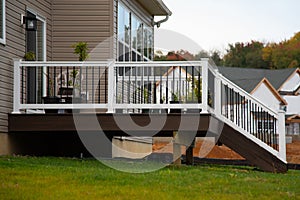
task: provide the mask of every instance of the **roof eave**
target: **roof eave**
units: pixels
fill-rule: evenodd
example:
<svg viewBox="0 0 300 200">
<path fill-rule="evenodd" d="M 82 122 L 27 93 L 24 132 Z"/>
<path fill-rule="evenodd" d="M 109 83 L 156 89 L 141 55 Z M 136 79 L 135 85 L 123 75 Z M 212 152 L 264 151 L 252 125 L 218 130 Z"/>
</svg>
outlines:
<svg viewBox="0 0 300 200">
<path fill-rule="evenodd" d="M 263 78 L 260 82 L 250 93 L 251 95 L 263 84 L 261 83 L 265 83 L 266 85 L 277 99 L 281 102 L 281 105 L 288 105 L 288 103 L 286 101 L 272 85 L 268 80 L 267 78 Z"/>
<path fill-rule="evenodd" d="M 162 0 L 137 0 L 151 15 L 156 16 L 168 16 L 172 15 L 172 13 L 169 9 L 164 3 Z"/>
</svg>

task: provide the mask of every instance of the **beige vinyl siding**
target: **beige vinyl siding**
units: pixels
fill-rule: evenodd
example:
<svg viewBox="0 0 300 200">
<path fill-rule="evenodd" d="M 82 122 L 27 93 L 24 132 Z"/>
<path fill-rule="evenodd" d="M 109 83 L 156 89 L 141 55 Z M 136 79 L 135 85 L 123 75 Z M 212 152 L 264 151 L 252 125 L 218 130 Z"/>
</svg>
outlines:
<svg viewBox="0 0 300 200">
<path fill-rule="evenodd" d="M 51 0 L 29 0 L 25 1 L 19 0 L 6 0 L 6 45 L 0 45 L 0 133 L 7 133 L 8 123 L 7 114 L 12 112 L 13 102 L 13 58 L 21 59 L 25 53 L 25 43 L 26 45 L 25 29 L 20 24 L 20 18 L 21 14 L 25 14 L 27 7 L 35 11 L 46 18 L 47 28 L 47 52 L 48 58 L 51 58 L 51 47 L 52 43 L 51 38 L 52 21 L 51 10 Z"/>
<path fill-rule="evenodd" d="M 73 54 L 73 49 L 72 44 L 81 41 L 87 42 L 90 52 L 94 50 L 94 54 L 88 60 L 104 60 L 112 58 L 112 53 L 111 42 L 101 43 L 114 35 L 112 27 L 113 21 L 113 0 L 88 0 L 84 1 L 80 0 L 53 0 L 53 60 L 59 60 L 76 61 L 79 57 Z M 93 49 L 100 44 L 100 48 L 96 50 Z"/>
</svg>

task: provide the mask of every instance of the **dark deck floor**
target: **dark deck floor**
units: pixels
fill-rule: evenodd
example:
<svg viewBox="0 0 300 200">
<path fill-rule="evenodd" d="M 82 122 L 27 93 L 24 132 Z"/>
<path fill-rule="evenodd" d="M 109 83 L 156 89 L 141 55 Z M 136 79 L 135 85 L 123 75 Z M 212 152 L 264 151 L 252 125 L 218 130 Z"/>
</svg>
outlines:
<svg viewBox="0 0 300 200">
<path fill-rule="evenodd" d="M 210 114 L 185 114 L 169 114 L 164 116 L 157 114 L 110 114 L 102 113 L 100 114 L 73 114 L 48 114 L 9 114 L 9 133 L 44 133 L 75 132 L 79 131 L 98 132 L 100 128 L 106 133 L 112 136 L 128 136 L 128 133 L 133 134 L 139 134 L 135 136 L 147 136 L 151 133 L 156 132 L 153 136 L 160 137 L 166 137 L 173 136 L 173 131 L 197 131 L 197 137 L 205 136 L 207 130 L 208 130 L 210 119 Z M 133 123 L 129 123 L 131 118 Z M 138 126 L 134 126 L 135 123 Z"/>
</svg>

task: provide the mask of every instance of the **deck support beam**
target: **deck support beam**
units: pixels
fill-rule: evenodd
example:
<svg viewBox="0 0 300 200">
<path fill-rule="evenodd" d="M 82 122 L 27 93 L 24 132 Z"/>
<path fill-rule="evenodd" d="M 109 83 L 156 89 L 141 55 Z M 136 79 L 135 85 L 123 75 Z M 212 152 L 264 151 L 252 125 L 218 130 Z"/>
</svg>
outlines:
<svg viewBox="0 0 300 200">
<path fill-rule="evenodd" d="M 193 148 L 194 150 L 195 144 L 195 139 L 194 139 L 191 145 L 187 147 L 186 152 L 186 165 L 194 165 Z"/>
<path fill-rule="evenodd" d="M 173 131 L 173 164 L 176 166 L 180 166 L 181 164 L 181 146 L 175 138 L 177 137 L 175 136 L 179 133 L 177 131 Z"/>
</svg>

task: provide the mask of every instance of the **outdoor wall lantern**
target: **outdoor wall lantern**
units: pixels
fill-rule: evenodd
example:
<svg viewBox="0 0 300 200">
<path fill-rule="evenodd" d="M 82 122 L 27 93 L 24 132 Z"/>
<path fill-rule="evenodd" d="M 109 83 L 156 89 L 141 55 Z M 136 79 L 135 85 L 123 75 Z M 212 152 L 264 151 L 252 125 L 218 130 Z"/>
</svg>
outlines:
<svg viewBox="0 0 300 200">
<path fill-rule="evenodd" d="M 25 24 L 25 29 L 28 31 L 36 31 L 37 29 L 37 19 L 35 18 L 23 16 L 23 24 Z"/>
</svg>

